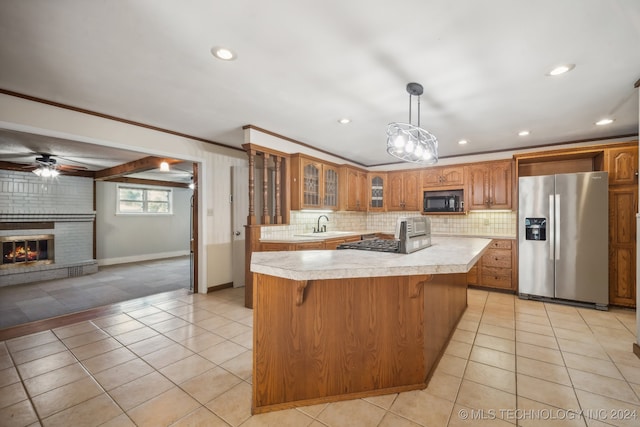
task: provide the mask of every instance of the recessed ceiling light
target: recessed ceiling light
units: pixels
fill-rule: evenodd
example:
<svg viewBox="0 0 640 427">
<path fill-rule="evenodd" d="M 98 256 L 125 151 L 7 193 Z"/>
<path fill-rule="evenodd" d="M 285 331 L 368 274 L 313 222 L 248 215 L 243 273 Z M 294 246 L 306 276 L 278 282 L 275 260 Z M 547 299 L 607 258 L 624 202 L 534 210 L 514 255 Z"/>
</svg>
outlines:
<svg viewBox="0 0 640 427">
<path fill-rule="evenodd" d="M 596 125 L 601 126 L 610 124 L 615 120 L 608 118 L 604 118 L 595 123 Z"/>
<path fill-rule="evenodd" d="M 518 133 L 519 136 L 526 136 L 530 135 L 530 131 L 527 130 L 523 130 Z"/>
<path fill-rule="evenodd" d="M 568 72 L 574 69 L 575 68 L 575 64 L 565 64 L 554 67 L 548 74 L 550 76 L 557 76 Z"/>
<path fill-rule="evenodd" d="M 229 61 L 233 60 L 237 58 L 237 56 L 234 52 L 227 48 L 216 46 L 215 46 L 211 48 L 211 52 L 213 56 L 217 58 L 222 60 Z"/>
<path fill-rule="evenodd" d="M 347 124 L 351 122 L 351 119 L 347 118 L 342 118 L 337 121 L 341 124 Z"/>
<path fill-rule="evenodd" d="M 463 145 L 468 143 L 468 140 L 462 139 L 458 141 L 458 144 Z"/>
</svg>

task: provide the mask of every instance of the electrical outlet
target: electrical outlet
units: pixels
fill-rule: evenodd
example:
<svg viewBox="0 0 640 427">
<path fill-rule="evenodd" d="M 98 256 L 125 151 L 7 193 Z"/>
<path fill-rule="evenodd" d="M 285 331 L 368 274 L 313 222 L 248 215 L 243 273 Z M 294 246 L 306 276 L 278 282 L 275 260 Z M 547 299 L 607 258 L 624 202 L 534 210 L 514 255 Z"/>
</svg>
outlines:
<svg viewBox="0 0 640 427">
<path fill-rule="evenodd" d="M 215 211 L 211 208 L 208 208 L 207 211 L 207 216 L 213 216 L 214 212 Z"/>
<path fill-rule="evenodd" d="M 489 226 L 490 225 L 490 221 L 487 217 L 487 219 L 484 219 L 484 224 L 485 226 Z"/>
</svg>

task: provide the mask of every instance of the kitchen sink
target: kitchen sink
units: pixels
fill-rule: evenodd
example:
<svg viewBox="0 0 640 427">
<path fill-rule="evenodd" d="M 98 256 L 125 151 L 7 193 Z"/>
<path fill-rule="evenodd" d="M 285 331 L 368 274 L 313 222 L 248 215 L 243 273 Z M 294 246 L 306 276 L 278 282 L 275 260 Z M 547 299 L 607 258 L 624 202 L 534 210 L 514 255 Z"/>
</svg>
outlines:
<svg viewBox="0 0 640 427">
<path fill-rule="evenodd" d="M 329 238 L 334 237 L 338 237 L 348 235 L 354 235 L 358 234 L 350 231 L 327 231 L 325 232 L 313 233 L 313 232 L 297 234 L 295 234 L 295 236 L 306 237 Z"/>
</svg>

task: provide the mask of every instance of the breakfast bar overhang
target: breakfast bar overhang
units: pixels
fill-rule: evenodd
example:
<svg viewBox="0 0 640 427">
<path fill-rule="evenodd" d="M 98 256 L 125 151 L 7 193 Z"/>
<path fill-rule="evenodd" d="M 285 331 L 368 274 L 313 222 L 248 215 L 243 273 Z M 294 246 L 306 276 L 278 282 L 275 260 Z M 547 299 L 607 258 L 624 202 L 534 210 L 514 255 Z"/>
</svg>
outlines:
<svg viewBox="0 0 640 427">
<path fill-rule="evenodd" d="M 252 254 L 251 269 L 253 275 L 254 327 L 252 412 L 259 413 L 305 405 L 371 396 L 425 388 L 432 372 L 467 305 L 467 271 L 476 263 L 492 240 L 480 238 L 432 237 L 432 246 L 410 254 L 401 254 L 350 250 L 256 252 Z"/>
</svg>

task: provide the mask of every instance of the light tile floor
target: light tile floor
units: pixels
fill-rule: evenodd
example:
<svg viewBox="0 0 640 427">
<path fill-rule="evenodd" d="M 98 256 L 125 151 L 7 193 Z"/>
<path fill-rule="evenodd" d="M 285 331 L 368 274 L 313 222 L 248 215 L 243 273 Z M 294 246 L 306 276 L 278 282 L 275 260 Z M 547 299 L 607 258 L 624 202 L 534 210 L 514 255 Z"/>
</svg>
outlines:
<svg viewBox="0 0 640 427">
<path fill-rule="evenodd" d="M 635 333 L 635 311 L 614 309 L 608 312 L 522 300 L 510 295 L 469 289 L 469 305 L 426 390 L 422 390 L 306 407 L 250 416 L 252 368 L 252 311 L 243 307 L 243 289 L 228 289 L 207 295 L 187 295 L 134 311 L 95 319 L 0 342 L 0 426 L 268 426 L 434 426 L 577 426 L 602 427 L 607 425 L 640 426 L 640 359 L 631 351 Z"/>
</svg>

